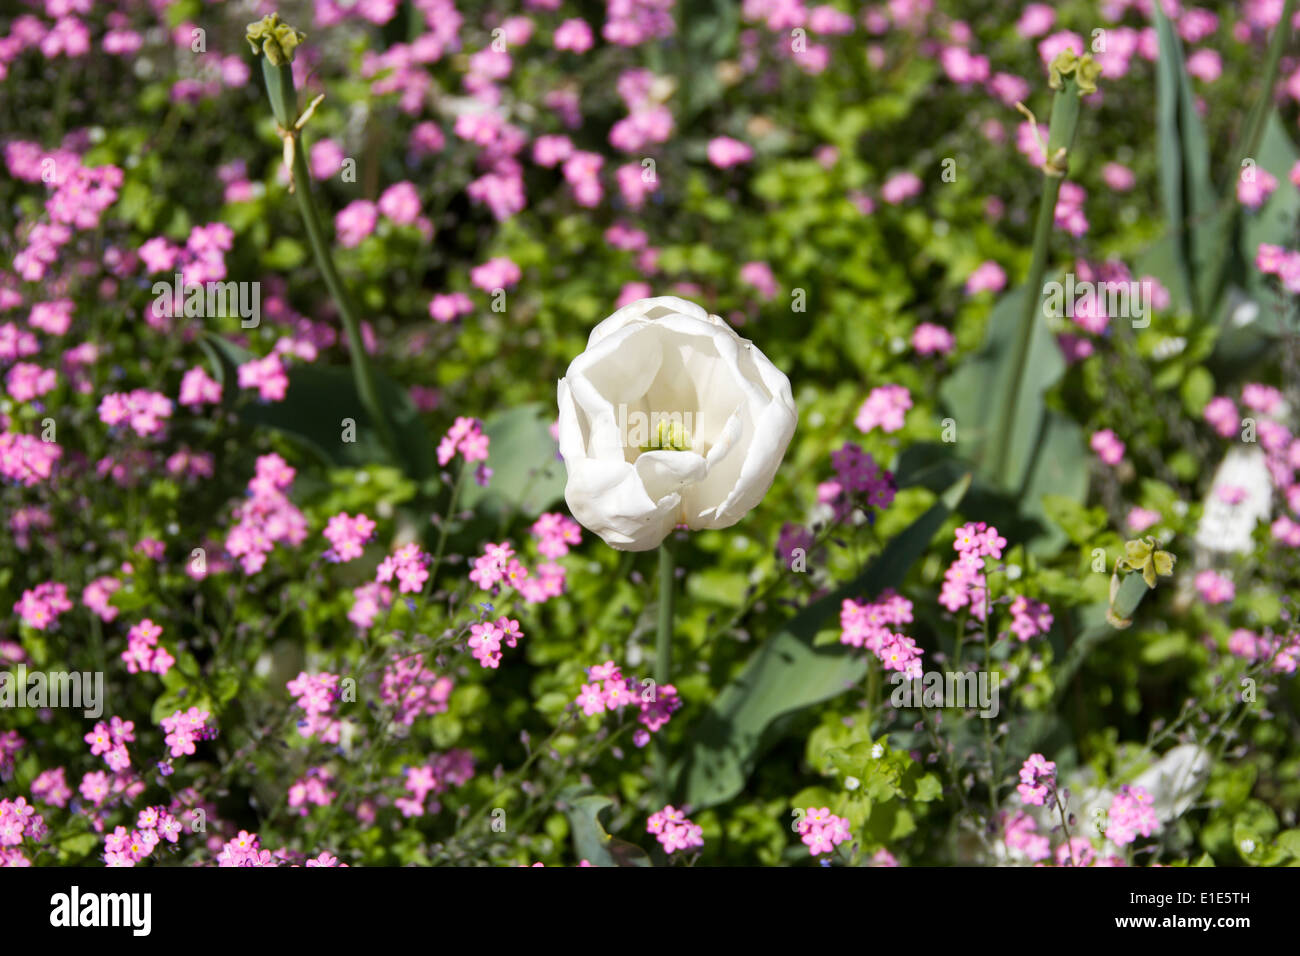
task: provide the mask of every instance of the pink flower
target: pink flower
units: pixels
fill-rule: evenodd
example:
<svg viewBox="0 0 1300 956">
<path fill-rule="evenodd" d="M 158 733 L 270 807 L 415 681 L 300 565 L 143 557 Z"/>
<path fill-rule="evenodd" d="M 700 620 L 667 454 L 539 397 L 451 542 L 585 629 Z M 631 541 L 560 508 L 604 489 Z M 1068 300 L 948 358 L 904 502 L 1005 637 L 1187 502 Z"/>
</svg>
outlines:
<svg viewBox="0 0 1300 956">
<path fill-rule="evenodd" d="M 399 548 L 384 560 L 379 566 L 376 573 L 376 582 L 385 583 L 397 579 L 399 593 L 419 593 L 429 577 L 427 566 L 430 557 L 423 553 L 415 543 L 409 543 Z"/>
<path fill-rule="evenodd" d="M 922 322 L 914 329 L 911 341 L 913 347 L 919 355 L 943 354 L 950 354 L 955 346 L 955 340 L 951 332 L 941 326 L 932 323 Z"/>
<path fill-rule="evenodd" d="M 1113 466 L 1118 465 L 1122 459 L 1125 451 L 1125 445 L 1110 428 L 1093 433 L 1090 439 L 1090 446 L 1104 464 Z"/>
<path fill-rule="evenodd" d="M 375 523 L 364 514 L 359 514 L 353 519 L 345 511 L 331 517 L 323 533 L 332 546 L 332 551 L 326 555 L 329 560 L 340 562 L 346 562 L 362 556 L 364 544 L 369 540 L 375 529 Z"/>
<path fill-rule="evenodd" d="M 746 144 L 729 137 L 722 136 L 710 140 L 707 149 L 707 157 L 709 162 L 716 167 L 723 169 L 749 162 L 753 157 L 753 149 Z"/>
<path fill-rule="evenodd" d="M 911 172 L 906 171 L 895 174 L 887 179 L 880 189 L 880 198 L 885 202 L 891 205 L 898 205 L 917 195 L 922 191 L 923 185 L 919 177 Z"/>
<path fill-rule="evenodd" d="M 337 213 L 335 220 L 336 233 L 339 244 L 346 248 L 356 247 L 375 230 L 378 220 L 378 210 L 375 203 L 365 200 L 355 200 Z"/>
<path fill-rule="evenodd" d="M 1145 837 L 1150 836 L 1160 828 L 1149 793 L 1140 787 L 1125 784 L 1114 797 L 1107 815 L 1106 837 L 1117 845 L 1122 846 L 1134 842 L 1139 835 Z"/>
<path fill-rule="evenodd" d="M 420 200 L 414 184 L 408 181 L 403 181 L 390 186 L 381 196 L 378 203 L 379 212 L 398 225 L 409 225 L 415 223 L 419 217 L 421 210 Z"/>
<path fill-rule="evenodd" d="M 1231 579 L 1210 569 L 1206 569 L 1197 574 L 1194 582 L 1198 592 L 1206 603 L 1214 605 L 1231 602 L 1235 596 L 1235 588 Z"/>
<path fill-rule="evenodd" d="M 753 261 L 745 263 L 740 270 L 740 280 L 745 283 L 755 288 L 763 299 L 769 300 L 775 297 L 779 292 L 779 287 L 769 265 L 764 262 Z"/>
<path fill-rule="evenodd" d="M 466 462 L 486 461 L 488 457 L 490 440 L 482 430 L 481 424 L 477 419 L 459 416 L 438 445 L 437 454 L 439 465 L 445 467 L 458 452 Z"/>
<path fill-rule="evenodd" d="M 1220 396 L 1212 399 L 1208 402 L 1203 411 L 1203 417 L 1220 437 L 1227 438 L 1236 434 L 1239 424 L 1239 413 L 1233 402 L 1227 397 Z"/>
<path fill-rule="evenodd" d="M 1259 209 L 1267 200 L 1277 187 L 1278 183 L 1275 177 L 1262 167 L 1252 164 L 1241 170 L 1237 185 L 1237 200 L 1251 210 Z"/>
<path fill-rule="evenodd" d="M 1162 516 L 1159 512 L 1134 506 L 1130 511 L 1125 522 L 1132 533 L 1139 534 L 1162 520 Z"/>
<path fill-rule="evenodd" d="M 557 50 L 569 50 L 578 54 L 584 53 L 593 46 L 593 35 L 591 29 L 584 19 L 572 18 L 562 22 L 555 30 L 553 38 L 554 45 Z"/>
<path fill-rule="evenodd" d="M 866 433 L 878 426 L 887 433 L 898 431 L 904 426 L 905 412 L 913 406 L 909 391 L 902 385 L 884 385 L 873 389 L 855 417 L 855 424 L 859 431 Z"/>
<path fill-rule="evenodd" d="M 202 367 L 196 366 L 188 370 L 182 379 L 178 400 L 182 406 L 199 406 L 205 404 L 218 404 L 222 397 L 222 385 L 210 378 Z"/>
<path fill-rule="evenodd" d="M 1136 182 L 1135 174 L 1127 167 L 1115 162 L 1109 162 L 1102 168 L 1102 177 L 1107 186 L 1115 192 L 1126 192 L 1132 189 Z"/>
<path fill-rule="evenodd" d="M 968 278 L 965 286 L 966 294 L 971 295 L 984 291 L 1000 292 L 1006 285 L 1006 276 L 1003 270 L 996 262 L 986 261 L 976 268 Z"/>
<path fill-rule="evenodd" d="M 1024 763 L 1019 774 L 1021 782 L 1017 788 L 1023 802 L 1028 805 L 1043 806 L 1056 785 L 1056 764 L 1045 759 L 1042 754 L 1034 753 Z"/>
<path fill-rule="evenodd" d="M 505 289 L 518 283 L 522 274 L 520 268 L 509 258 L 497 257 L 472 269 L 470 273 L 471 283 L 476 287 L 486 292 L 492 293 L 497 289 Z"/>
<path fill-rule="evenodd" d="M 669 805 L 647 818 L 647 832 L 654 834 L 667 854 L 671 854 L 679 850 L 703 847 L 702 829 L 685 817 L 684 813 Z"/>
<path fill-rule="evenodd" d="M 447 323 L 453 321 L 461 315 L 467 314 L 473 311 L 473 305 L 468 296 L 463 291 L 446 294 L 435 294 L 432 298 L 429 305 L 429 311 L 431 318 L 440 323 Z"/>
<path fill-rule="evenodd" d="M 1185 66 L 1187 73 L 1191 76 L 1208 83 L 1216 81 L 1222 73 L 1222 62 L 1218 51 L 1206 48 L 1195 51 L 1187 58 Z"/>
</svg>

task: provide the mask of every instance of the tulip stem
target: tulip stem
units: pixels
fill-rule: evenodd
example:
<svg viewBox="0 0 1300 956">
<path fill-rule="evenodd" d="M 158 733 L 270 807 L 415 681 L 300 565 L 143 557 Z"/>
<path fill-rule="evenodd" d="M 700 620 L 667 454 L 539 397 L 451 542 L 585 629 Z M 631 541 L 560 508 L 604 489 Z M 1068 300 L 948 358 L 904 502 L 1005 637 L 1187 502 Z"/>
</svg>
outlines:
<svg viewBox="0 0 1300 956">
<path fill-rule="evenodd" d="M 362 405 L 385 448 L 396 458 L 399 450 L 382 405 L 373 373 L 370 367 L 359 321 L 347 290 L 335 266 L 312 190 L 311 178 L 301 137 L 294 128 L 297 97 L 290 63 L 273 66 L 266 57 L 262 57 L 263 73 L 272 110 L 282 131 L 290 131 L 296 141 L 289 172 L 310 247 L 327 289 L 336 305 L 344 327 L 355 385 Z"/>
<path fill-rule="evenodd" d="M 665 538 L 658 548 L 659 562 L 658 581 L 659 591 L 655 670 L 655 694 L 671 681 L 671 661 L 674 607 L 674 584 L 675 566 L 669 539 Z M 657 739 L 655 753 L 656 776 L 661 806 L 667 804 L 670 799 L 669 773 L 667 756 L 661 739 Z"/>
</svg>

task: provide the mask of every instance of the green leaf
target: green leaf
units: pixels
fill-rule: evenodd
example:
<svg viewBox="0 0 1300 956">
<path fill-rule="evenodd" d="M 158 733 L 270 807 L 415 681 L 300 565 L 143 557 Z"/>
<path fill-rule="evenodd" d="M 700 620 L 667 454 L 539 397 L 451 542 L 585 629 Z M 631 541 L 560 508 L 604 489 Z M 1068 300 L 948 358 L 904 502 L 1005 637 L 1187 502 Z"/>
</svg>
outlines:
<svg viewBox="0 0 1300 956">
<path fill-rule="evenodd" d="M 1157 3 L 1154 10 L 1159 46 L 1156 74 L 1157 98 L 1156 126 L 1162 201 L 1171 238 L 1177 282 L 1169 289 L 1176 303 L 1186 310 L 1204 315 L 1207 307 L 1193 278 L 1203 274 L 1217 232 L 1213 221 L 1217 199 L 1210 177 L 1209 152 L 1205 133 L 1195 106 L 1195 97 L 1185 67 L 1181 40 Z"/>
<path fill-rule="evenodd" d="M 613 801 L 606 797 L 598 795 L 586 795 L 567 802 L 565 813 L 571 827 L 574 843 L 575 853 L 580 860 L 585 859 L 594 866 L 605 867 L 648 867 L 652 864 L 647 853 L 638 846 L 612 837 L 605 829 L 601 819 L 613 805 Z"/>
<path fill-rule="evenodd" d="M 538 403 L 532 403 L 508 410 L 486 421 L 483 429 L 490 439 L 489 464 L 495 470 L 486 489 L 475 483 L 466 483 L 461 499 L 466 508 L 497 514 L 509 509 L 517 509 L 527 516 L 537 516 L 562 498 L 567 475 L 563 462 L 558 457 L 558 446 L 548 429 L 555 415 Z"/>
<path fill-rule="evenodd" d="M 295 365 L 288 370 L 289 389 L 283 402 L 260 403 L 248 392 L 238 414 L 246 424 L 270 427 L 293 438 L 329 465 L 359 467 L 376 463 L 389 463 L 399 467 L 418 483 L 436 473 L 433 441 L 407 390 L 379 371 L 372 372 L 379 398 L 399 445 L 399 460 L 393 460 L 364 409 L 350 367 L 313 365 Z M 232 407 L 240 396 L 237 384 L 237 367 L 254 358 L 253 353 L 221 337 L 209 334 L 199 340 L 213 369 L 214 377 L 223 387 L 223 406 Z M 346 419 L 355 423 L 355 441 L 344 441 Z"/>
<path fill-rule="evenodd" d="M 891 542 L 862 575 L 801 611 L 780 631 L 764 642 L 735 679 L 722 690 L 691 732 L 692 743 L 676 778 L 687 804 L 699 808 L 722 803 L 739 793 L 763 750 L 771 743 L 769 730 L 778 719 L 837 696 L 864 678 L 867 663 L 861 653 L 845 648 L 813 648 L 813 638 L 846 598 L 877 594 L 888 587 L 897 587 L 965 494 L 970 482 L 969 475 L 948 489 L 941 499 Z"/>
<path fill-rule="evenodd" d="M 996 446 L 995 432 L 1001 425 L 1016 352 L 1016 337 L 1026 294 L 1038 296 L 1041 292 L 1020 287 L 998 300 L 989 317 L 984 343 L 978 353 L 959 366 L 940 386 L 939 395 L 957 425 L 956 454 L 980 465 L 980 473 L 992 486 L 1011 493 L 1023 485 L 1033 465 L 1045 413 L 1043 395 L 1061 378 L 1066 364 L 1046 322 L 1035 318 L 1030 345 L 1012 420 L 1007 474 L 994 475 L 995 463 L 987 459 L 990 449 Z"/>
</svg>

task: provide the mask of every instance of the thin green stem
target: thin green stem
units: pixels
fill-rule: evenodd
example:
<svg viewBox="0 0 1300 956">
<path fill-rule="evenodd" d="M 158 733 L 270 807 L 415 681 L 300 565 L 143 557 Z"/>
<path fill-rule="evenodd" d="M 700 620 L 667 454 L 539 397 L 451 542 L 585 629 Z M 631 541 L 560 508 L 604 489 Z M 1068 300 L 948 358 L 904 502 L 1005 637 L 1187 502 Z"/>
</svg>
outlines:
<svg viewBox="0 0 1300 956">
<path fill-rule="evenodd" d="M 283 135 L 292 136 L 294 141 L 291 181 L 315 260 L 343 321 L 354 379 L 362 405 L 385 446 L 396 459 L 399 449 L 383 409 L 373 373 L 370 367 L 356 311 L 345 286 L 335 267 L 312 190 L 312 179 L 306 162 L 306 149 L 300 133 L 295 127 L 298 118 L 290 113 L 296 109 L 296 95 L 290 63 L 276 67 L 263 57 L 263 71 L 272 108 Z"/>
<path fill-rule="evenodd" d="M 1060 187 L 1068 168 L 1069 153 L 1073 145 L 1080 111 L 1080 90 L 1073 77 L 1066 77 L 1054 97 L 1045 154 L 1044 185 L 1035 227 L 1030 267 L 1022 293 L 1021 314 L 1016 337 L 1015 358 L 1011 366 L 1011 377 L 1001 406 L 998 426 L 992 437 L 993 454 L 990 461 L 995 479 L 1007 488 L 1016 476 L 1009 474 L 1011 445 L 1016 411 L 1032 342 Z"/>
<path fill-rule="evenodd" d="M 655 670 L 655 688 L 661 688 L 671 682 L 674 602 L 674 582 L 675 566 L 670 543 L 666 538 L 659 547 L 659 591 Z M 667 804 L 670 798 L 670 785 L 667 755 L 661 739 L 657 739 L 655 753 L 656 777 L 661 804 Z"/>
</svg>

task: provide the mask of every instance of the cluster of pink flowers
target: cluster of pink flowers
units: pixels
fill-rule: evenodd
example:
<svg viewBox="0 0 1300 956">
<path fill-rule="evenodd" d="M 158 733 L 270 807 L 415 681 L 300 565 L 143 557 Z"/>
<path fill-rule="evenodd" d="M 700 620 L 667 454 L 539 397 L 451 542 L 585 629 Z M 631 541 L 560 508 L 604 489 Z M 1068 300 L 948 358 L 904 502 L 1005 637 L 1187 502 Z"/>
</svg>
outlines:
<svg viewBox="0 0 1300 956">
<path fill-rule="evenodd" d="M 539 517 L 531 527 L 530 532 L 537 541 L 539 554 L 551 559 L 557 559 L 567 554 L 571 547 L 581 543 L 581 528 L 574 520 L 560 513 L 545 513 Z"/>
<path fill-rule="evenodd" d="M 137 389 L 129 392 L 107 394 L 101 401 L 98 411 L 100 420 L 111 427 L 125 423 L 138 435 L 146 437 L 158 434 L 163 430 L 165 420 L 171 416 L 173 409 L 172 401 L 162 394 L 144 389 Z"/>
<path fill-rule="evenodd" d="M 393 709 L 393 721 L 410 727 L 419 717 L 446 712 L 454 684 L 451 678 L 439 675 L 425 665 L 421 654 L 405 656 L 394 654 L 391 663 L 384 669 L 380 692 L 381 703 Z"/>
<path fill-rule="evenodd" d="M 37 437 L 6 431 L 0 431 L 0 476 L 6 479 L 30 488 L 50 478 L 55 464 L 62 456 L 62 450 L 57 443 L 43 441 Z"/>
<path fill-rule="evenodd" d="M 468 295 L 463 292 L 454 292 L 445 294 L 435 294 L 432 298 L 429 305 L 429 312 L 432 319 L 440 323 L 450 323 L 460 316 L 471 313 L 474 308 L 473 304 Z"/>
<path fill-rule="evenodd" d="M 671 854 L 677 851 L 703 847 L 702 828 L 690 821 L 682 811 L 668 805 L 648 817 L 647 828 L 648 833 L 654 834 L 666 853 Z"/>
<path fill-rule="evenodd" d="M 1257 250 L 1255 266 L 1263 275 L 1274 275 L 1278 277 L 1286 291 L 1293 294 L 1300 293 L 1300 251 L 1286 250 L 1279 246 L 1267 243 L 1261 243 Z"/>
<path fill-rule="evenodd" d="M 353 603 L 348 612 L 348 618 L 357 628 L 367 629 L 374 624 L 382 610 L 391 606 L 393 598 L 392 589 L 378 582 L 369 582 L 353 590 Z"/>
<path fill-rule="evenodd" d="M 1037 825 L 1033 817 L 1023 810 L 1019 810 L 1011 814 L 1002 813 L 1003 841 L 1007 847 L 1021 853 L 1032 862 L 1038 862 L 1049 858 L 1051 851 L 1050 838 L 1037 832 Z"/>
<path fill-rule="evenodd" d="M 1228 649 L 1234 655 L 1253 661 L 1264 659 L 1272 659 L 1271 670 L 1275 673 L 1295 674 L 1300 664 L 1300 632 L 1283 638 L 1272 635 L 1262 636 L 1242 627 L 1233 631 L 1229 638 Z"/>
<path fill-rule="evenodd" d="M 181 822 L 163 806 L 150 806 L 138 811 L 135 830 L 129 832 L 125 826 L 117 826 L 112 833 L 105 836 L 104 862 L 111 867 L 131 867 L 144 860 L 163 842 L 177 844 L 182 827 Z"/>
<path fill-rule="evenodd" d="M 797 831 L 812 856 L 833 852 L 834 848 L 851 838 L 851 830 L 847 819 L 832 814 L 828 808 L 808 807 L 797 822 Z"/>
<path fill-rule="evenodd" d="M 1239 176 L 1236 190 L 1238 201 L 1249 209 L 1256 210 L 1260 208 L 1277 188 L 1278 182 L 1276 178 L 1261 166 L 1252 165 L 1242 169 Z M 1214 51 L 1200 51 L 1204 53 L 1211 53 Z"/>
<path fill-rule="evenodd" d="M 707 151 L 707 158 L 710 163 L 718 168 L 723 169 L 749 162 L 753 156 L 753 149 L 744 143 L 729 137 L 722 136 L 713 138 L 708 144 Z"/>
<path fill-rule="evenodd" d="M 470 283 L 485 292 L 492 293 L 499 289 L 503 290 L 514 286 L 521 280 L 522 272 L 518 265 L 507 257 L 497 257 L 470 269 Z"/>
<path fill-rule="evenodd" d="M 30 866 L 30 861 L 18 850 L 11 849 L 19 846 L 25 838 L 39 843 L 49 831 L 44 820 L 21 795 L 13 799 L 0 799 L 0 867 L 13 866 Z"/>
<path fill-rule="evenodd" d="M 116 774 L 131 767 L 131 755 L 125 746 L 135 741 L 135 721 L 124 721 L 119 717 L 114 717 L 107 723 L 100 721 L 91 732 L 82 738 L 90 747 L 91 756 L 98 757 L 103 756 L 109 770 Z"/>
<path fill-rule="evenodd" d="M 1025 761 L 1019 773 L 1020 783 L 1017 788 L 1022 801 L 1028 805 L 1043 806 L 1056 787 L 1056 763 L 1046 760 L 1042 754 L 1034 753 Z"/>
<path fill-rule="evenodd" d="M 350 203 L 336 214 L 335 225 L 337 240 L 342 247 L 349 248 L 357 246 L 374 231 L 378 223 L 378 209 L 374 202 L 358 198 Z"/>
<path fill-rule="evenodd" d="M 321 767 L 310 768 L 305 775 L 290 785 L 287 795 L 288 806 L 297 810 L 300 816 L 308 815 L 311 806 L 328 806 L 338 794 L 328 788 L 332 778 L 327 768 Z"/>
<path fill-rule="evenodd" d="M 635 679 L 624 677 L 619 666 L 612 661 L 586 668 L 589 682 L 583 684 L 575 703 L 587 717 L 608 712 L 618 712 L 630 705 L 639 708 L 638 721 L 643 726 L 634 732 L 633 739 L 636 747 L 644 747 L 652 734 L 662 728 L 683 704 L 674 685 L 639 687 Z"/>
<path fill-rule="evenodd" d="M 1090 446 L 1103 463 L 1112 466 L 1118 465 L 1122 460 L 1126 449 L 1125 445 L 1111 429 L 1106 429 L 1095 432 L 1090 439 Z"/>
<path fill-rule="evenodd" d="M 363 554 L 364 545 L 369 541 L 376 527 L 376 523 L 363 514 L 359 514 L 354 517 L 349 516 L 345 511 L 331 517 L 322 533 L 331 544 L 331 549 L 325 553 L 326 558 L 332 562 L 347 562 L 359 557 Z"/>
<path fill-rule="evenodd" d="M 469 575 L 470 580 L 484 591 L 491 591 L 499 585 L 515 588 L 528 604 L 542 603 L 565 592 L 566 575 L 564 567 L 551 561 L 538 563 L 536 576 L 531 575 L 528 568 L 519 561 L 511 544 L 507 541 L 499 544 L 489 542 L 484 547 L 484 554 L 474 560 L 474 566 Z"/>
<path fill-rule="evenodd" d="M 911 408 L 913 403 L 907 387 L 892 384 L 876 387 L 869 395 L 859 410 L 855 419 L 855 426 L 865 434 L 878 426 L 887 433 L 898 431 L 903 427 L 906 411 Z"/>
<path fill-rule="evenodd" d="M 209 712 L 196 707 L 191 707 L 186 711 L 178 710 L 168 717 L 164 717 L 160 723 L 166 733 L 165 742 L 170 749 L 171 758 L 195 754 L 195 742 L 215 736 L 215 729 L 207 727 L 206 722 L 212 716 Z"/>
<path fill-rule="evenodd" d="M 162 627 L 153 623 L 151 619 L 145 619 L 128 631 L 128 647 L 121 655 L 121 659 L 125 662 L 129 673 L 153 673 L 164 676 L 176 662 L 173 656 L 164 648 L 158 645 L 158 639 L 162 633 Z"/>
<path fill-rule="evenodd" d="M 305 717 L 298 722 L 298 729 L 301 736 L 309 738 L 316 734 L 325 743 L 338 744 L 342 723 L 331 715 L 338 697 L 339 676 L 326 672 L 311 674 L 301 671 L 297 678 L 286 683 L 287 690 L 295 697 L 297 705 L 304 711 Z"/>
<path fill-rule="evenodd" d="M 484 462 L 488 459 L 490 439 L 482 430 L 482 423 L 474 418 L 458 416 L 452 426 L 441 440 L 437 448 L 438 465 L 445 467 L 457 453 L 461 454 L 466 463 Z"/>
<path fill-rule="evenodd" d="M 376 573 L 376 582 L 383 583 L 397 579 L 399 593 L 419 593 L 429 578 L 429 556 L 414 543 L 409 543 L 400 547 L 381 562 Z"/>
<path fill-rule="evenodd" d="M 1235 587 L 1231 578 L 1209 568 L 1198 573 L 1194 580 L 1195 586 L 1201 597 L 1208 604 L 1215 605 L 1231 602 L 1235 596 Z"/>
<path fill-rule="evenodd" d="M 240 365 L 237 370 L 238 387 L 242 389 L 257 389 L 259 398 L 266 402 L 277 402 L 285 399 L 289 385 L 289 380 L 280 355 L 274 353 L 259 359 L 253 359 Z"/>
<path fill-rule="evenodd" d="M 1054 212 L 1054 219 L 1056 227 L 1076 237 L 1083 236 L 1088 232 L 1089 224 L 1083 211 L 1083 205 L 1086 199 L 1086 192 L 1082 186 L 1072 182 L 1062 182 Z"/>
<path fill-rule="evenodd" d="M 217 857 L 218 867 L 270 867 L 279 865 L 278 859 L 272 852 L 261 847 L 258 835 L 241 830 L 238 834 L 223 845 Z"/>
<path fill-rule="evenodd" d="M 502 643 L 511 648 L 516 647 L 519 638 L 523 636 L 517 621 L 503 616 L 495 622 L 484 622 L 472 624 L 470 629 L 471 635 L 468 642 L 473 657 L 479 661 L 481 667 L 497 669 L 502 658 L 501 647 Z"/>
<path fill-rule="evenodd" d="M 1138 836 L 1148 837 L 1161 828 L 1149 793 L 1141 787 L 1130 785 L 1123 785 L 1113 799 L 1107 815 L 1106 837 L 1117 845 L 1122 846 L 1134 842 Z"/>
<path fill-rule="evenodd" d="M 817 494 L 819 503 L 831 505 L 836 521 L 844 521 L 856 507 L 886 509 L 892 502 L 895 494 L 893 474 L 879 467 L 873 457 L 856 444 L 847 442 L 830 456 L 836 474 L 834 479 L 818 484 Z"/>
<path fill-rule="evenodd" d="M 969 605 L 972 615 L 980 621 L 985 620 L 987 613 L 987 582 L 984 574 L 985 558 L 1001 559 L 1006 540 L 999 535 L 996 528 L 979 522 L 964 524 L 955 531 L 954 549 L 959 555 L 946 571 L 938 602 L 951 613 Z"/>
<path fill-rule="evenodd" d="M 990 260 L 982 263 L 973 271 L 966 281 L 965 290 L 969 296 L 983 291 L 1000 292 L 1006 285 L 1006 275 L 1003 269 L 995 262 Z"/>
<path fill-rule="evenodd" d="M 436 814 L 442 809 L 436 798 L 430 805 L 429 797 L 443 793 L 454 786 L 464 786 L 474 775 L 474 758 L 468 750 L 454 749 L 446 753 L 434 755 L 428 764 L 405 768 L 404 788 L 412 795 L 395 798 L 394 804 L 406 818 L 422 816 L 427 812 Z"/>
<path fill-rule="evenodd" d="M 603 37 L 612 44 L 630 47 L 637 46 L 650 40 L 671 36 L 676 32 L 676 23 L 673 10 L 677 0 L 606 0 L 606 21 L 602 30 Z"/>
<path fill-rule="evenodd" d="M 843 599 L 840 617 L 841 631 L 840 640 L 842 644 L 866 649 L 875 655 L 885 669 L 899 671 L 909 678 L 919 678 L 923 672 L 922 653 L 913 639 L 894 629 L 913 622 L 913 603 L 888 588 L 872 603 L 863 603 L 849 599 Z"/>
<path fill-rule="evenodd" d="M 1054 619 L 1049 606 L 1045 603 L 1022 596 L 1017 596 L 1013 601 L 1010 608 L 1012 616 L 1011 630 L 1022 643 L 1038 635 L 1045 635 L 1051 629 Z"/>
<path fill-rule="evenodd" d="M 922 180 L 916 174 L 909 171 L 905 171 L 893 175 L 884 182 L 880 189 L 880 199 L 889 205 L 898 205 L 920 194 L 923 188 Z"/>
<path fill-rule="evenodd" d="M 924 356 L 936 354 L 946 355 L 951 353 L 955 346 L 955 339 L 951 332 L 943 327 L 933 323 L 924 322 L 917 325 L 912 334 L 911 343 L 917 354 Z"/>
<path fill-rule="evenodd" d="M 309 534 L 306 519 L 284 494 L 292 484 L 296 473 L 279 455 L 269 454 L 257 458 L 254 475 L 248 486 L 251 496 L 235 508 L 236 522 L 226 537 L 225 548 L 230 555 L 238 559 L 245 573 L 251 575 L 260 571 L 277 542 L 285 542 L 292 546 L 299 546 Z"/>
<path fill-rule="evenodd" d="M 212 379 L 200 365 L 189 369 L 182 378 L 178 398 L 179 405 L 190 407 L 196 407 L 206 404 L 218 404 L 222 397 L 222 385 Z"/>
<path fill-rule="evenodd" d="M 67 596 L 67 587 L 63 584 L 51 581 L 38 584 L 34 589 L 25 589 L 20 599 L 14 604 L 13 609 L 28 626 L 43 631 L 55 623 L 61 614 L 71 609 L 73 605 Z"/>
</svg>

